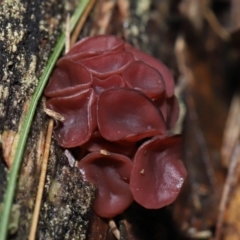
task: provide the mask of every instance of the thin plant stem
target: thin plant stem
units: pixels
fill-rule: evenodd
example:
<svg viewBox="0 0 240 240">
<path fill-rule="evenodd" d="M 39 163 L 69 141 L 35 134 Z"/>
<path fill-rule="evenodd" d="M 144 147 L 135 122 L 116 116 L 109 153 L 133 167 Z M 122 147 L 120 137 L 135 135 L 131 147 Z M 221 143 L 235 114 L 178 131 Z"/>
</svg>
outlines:
<svg viewBox="0 0 240 240">
<path fill-rule="evenodd" d="M 90 0 L 88 6 L 87 5 L 86 9 L 82 15 L 82 16 L 73 32 L 70 40 L 70 50 L 71 48 L 74 44 L 76 41 L 83 26 L 90 12 L 96 1 L 97 0 Z"/>
</svg>

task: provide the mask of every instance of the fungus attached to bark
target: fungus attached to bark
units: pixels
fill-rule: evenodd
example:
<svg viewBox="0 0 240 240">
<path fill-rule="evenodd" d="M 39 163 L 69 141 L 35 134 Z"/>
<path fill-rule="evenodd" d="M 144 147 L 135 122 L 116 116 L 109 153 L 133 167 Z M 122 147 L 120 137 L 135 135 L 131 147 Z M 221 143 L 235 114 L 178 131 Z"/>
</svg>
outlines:
<svg viewBox="0 0 240 240">
<path fill-rule="evenodd" d="M 120 88 L 125 86 L 124 82 L 122 77 L 118 75 L 113 75 L 106 79 L 93 78 L 93 86 L 92 86 L 96 94 L 97 95 L 99 96 L 102 92 L 115 88 Z"/>
<path fill-rule="evenodd" d="M 97 56 L 87 59 L 78 62 L 80 63 L 86 67 L 93 75 L 94 76 L 100 78 L 105 78 L 109 77 L 113 75 L 119 74 L 133 61 L 133 57 L 131 53 L 126 52 L 122 51 L 124 52 L 114 52 Z"/>
<path fill-rule="evenodd" d="M 150 55 L 139 50 L 131 46 L 130 44 L 126 43 L 125 44 L 125 50 L 132 53 L 134 56 L 136 60 L 140 60 L 151 66 L 157 70 L 162 76 L 164 80 L 166 89 L 166 96 L 169 98 L 173 96 L 174 94 L 174 80 L 172 75 L 168 68 L 161 62 Z"/>
<path fill-rule="evenodd" d="M 90 140 L 85 144 L 82 147 L 90 152 L 99 152 L 102 150 L 107 150 L 105 151 L 121 154 L 132 158 L 137 149 L 137 144 L 134 142 L 121 141 L 113 142 L 108 141 L 102 137 L 100 133 L 97 130 L 92 136 Z"/>
<path fill-rule="evenodd" d="M 135 201 L 146 208 L 157 209 L 172 203 L 178 195 L 187 174 L 184 166 L 181 160 L 180 161 L 181 140 L 180 136 L 173 136 L 169 137 L 156 137 L 144 143 L 138 150 L 135 155 L 133 162 L 134 162 L 130 182 L 130 188 Z"/>
<path fill-rule="evenodd" d="M 64 120 L 57 122 L 54 132 L 55 138 L 62 147 L 70 148 L 74 156 L 81 159 L 78 165 L 85 180 L 92 182 L 97 188 L 96 198 L 93 204 L 93 209 L 99 216 L 109 218 L 121 213 L 130 205 L 134 198 L 138 203 L 147 208 L 159 208 L 171 203 L 178 195 L 186 174 L 186 170 L 180 160 L 180 136 L 168 136 L 167 129 L 171 129 L 177 120 L 179 112 L 178 102 L 174 94 L 174 83 L 172 75 L 165 65 L 148 54 L 142 52 L 114 36 L 103 35 L 85 38 L 76 44 L 63 58 L 59 60 L 48 85 L 45 90 L 45 95 L 49 98 L 46 103 L 46 107 L 61 115 Z"/>
<path fill-rule="evenodd" d="M 129 187 L 130 174 L 132 169 L 132 161 L 125 156 L 119 154 L 115 154 L 105 155 L 95 152 L 89 154 L 82 159 L 79 163 L 79 167 L 83 175 L 84 179 L 96 185 L 97 187 L 96 197 L 92 207 L 96 214 L 102 217 L 111 218 L 121 213 L 133 202 L 133 198 L 131 193 Z"/>
<path fill-rule="evenodd" d="M 132 63 L 123 71 L 123 77 L 129 87 L 136 89 L 141 91 L 149 97 L 151 98 L 160 97 L 162 93 L 163 93 L 165 89 L 165 85 L 161 75 L 157 70 L 141 61 L 136 61 Z"/>
<path fill-rule="evenodd" d="M 129 141 L 137 141 L 147 137 L 151 137 L 157 135 L 163 135 L 166 131 L 166 127 L 165 123 L 161 114 L 152 102 L 152 101 L 140 92 L 132 89 L 121 88 L 119 89 L 114 89 L 103 92 L 100 96 L 98 101 L 97 108 L 97 115 L 98 127 L 101 134 L 104 138 L 110 141 L 128 140 Z"/>
<path fill-rule="evenodd" d="M 96 99 L 95 94 L 92 89 L 87 89 L 89 90 L 81 91 L 74 95 L 63 97 L 55 98 L 51 99 L 46 102 L 46 107 L 59 113 L 64 117 L 64 122 L 59 122 L 55 129 L 54 133 L 57 140 L 60 145 L 66 148 L 80 146 L 89 140 L 89 139 L 96 128 L 96 118 L 95 114 L 96 104 Z"/>
<path fill-rule="evenodd" d="M 51 77 L 47 87 L 44 92 L 46 96 L 53 98 L 54 97 L 61 97 L 71 95 L 85 89 L 88 89 L 92 84 L 92 76 L 88 70 L 82 65 L 68 59 L 63 58 L 58 61 L 57 66 L 57 67 L 54 71 Z"/>
<path fill-rule="evenodd" d="M 74 45 L 74 46 L 65 56 L 65 57 L 73 59 L 82 59 L 87 58 L 108 52 L 119 51 L 123 49 L 124 47 L 124 41 L 121 39 L 114 36 L 108 35 L 98 35 L 100 36 L 88 37 L 87 37 L 83 39 Z"/>
</svg>

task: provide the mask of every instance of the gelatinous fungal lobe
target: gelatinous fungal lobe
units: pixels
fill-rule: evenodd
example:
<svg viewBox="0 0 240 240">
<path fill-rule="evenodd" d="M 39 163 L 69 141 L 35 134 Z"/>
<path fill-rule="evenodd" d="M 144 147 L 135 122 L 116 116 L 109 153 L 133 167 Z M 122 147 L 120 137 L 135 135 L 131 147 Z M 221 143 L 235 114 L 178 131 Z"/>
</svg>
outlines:
<svg viewBox="0 0 240 240">
<path fill-rule="evenodd" d="M 100 36 L 88 37 L 84 38 L 74 45 L 74 46 L 65 56 L 65 57 L 70 58 L 74 60 L 78 60 L 86 58 L 89 58 L 103 53 L 123 50 L 124 46 L 124 41 L 121 39 L 111 35 L 98 35 Z"/>
<path fill-rule="evenodd" d="M 102 150 L 109 152 L 121 154 L 129 157 L 132 158 L 137 149 L 137 144 L 134 142 L 121 141 L 113 142 L 108 141 L 102 137 L 100 133 L 97 131 L 95 132 L 94 132 L 90 139 L 87 143 L 83 145 L 83 148 L 89 151 L 90 152 L 99 152 Z"/>
<path fill-rule="evenodd" d="M 96 98 L 95 94 L 91 88 L 90 89 L 82 91 L 76 94 L 65 97 L 54 98 L 47 101 L 46 103 L 46 107 L 58 113 L 64 117 L 63 122 L 59 122 L 57 126 L 54 131 L 55 136 L 58 142 L 62 147 L 69 148 L 73 147 L 80 146 L 89 140 L 89 139 L 96 128 Z"/>
<path fill-rule="evenodd" d="M 160 73 L 155 69 L 147 64 L 141 61 L 135 61 L 129 65 L 123 72 L 123 78 L 126 82 L 128 86 L 137 90 L 141 91 L 149 97 L 152 98 L 160 97 L 163 93 L 165 90 L 165 84 Z"/>
<path fill-rule="evenodd" d="M 177 196 L 186 174 L 186 170 L 179 159 L 180 140 L 179 136 L 167 136 L 166 128 L 170 129 L 176 122 L 179 112 L 178 102 L 174 94 L 174 83 L 172 75 L 165 65 L 148 54 L 142 52 L 114 36 L 103 35 L 83 39 L 74 46 L 63 58 L 59 60 L 48 85 L 45 90 L 45 95 L 51 99 L 46 102 L 46 107 L 58 113 L 64 117 L 64 121 L 58 123 L 54 131 L 55 136 L 59 144 L 66 148 L 72 148 L 72 152 L 75 156 L 84 157 L 79 163 L 79 167 L 85 178 L 97 186 L 97 193 L 93 208 L 98 215 L 104 217 L 113 217 L 121 213 L 130 205 L 134 198 L 138 203 L 147 208 L 159 208 L 171 203 Z M 134 159 L 133 163 L 129 158 Z"/>
<path fill-rule="evenodd" d="M 57 66 L 57 67 L 54 71 L 46 88 L 45 89 L 44 94 L 48 97 L 61 97 L 77 93 L 82 90 L 87 89 L 92 85 L 92 76 L 90 72 L 82 65 L 68 59 L 63 58 L 58 61 Z"/>
<path fill-rule="evenodd" d="M 177 121 L 179 116 L 180 110 L 177 98 L 175 97 L 177 96 L 174 96 L 170 98 L 163 98 L 153 99 L 153 101 L 161 112 L 163 116 L 167 126 L 167 129 L 169 129 L 173 128 Z"/>
<path fill-rule="evenodd" d="M 134 158 L 134 162 L 130 180 L 130 188 L 135 201 L 146 208 L 157 209 L 172 203 L 178 195 L 187 174 L 185 167 L 180 159 L 181 145 L 181 139 L 179 135 L 174 136 L 156 137 L 144 143 L 139 148 Z"/>
<path fill-rule="evenodd" d="M 121 141 L 119 140 L 137 141 L 147 137 L 150 137 L 156 135 L 161 135 L 165 134 L 166 130 L 166 126 L 162 116 L 160 112 L 152 102 L 152 101 L 140 92 L 132 89 L 121 88 L 119 89 L 114 89 L 103 92 L 100 96 L 98 100 L 97 107 L 97 119 L 99 131 L 102 136 L 106 139 L 110 141 Z"/>
<path fill-rule="evenodd" d="M 99 96 L 101 93 L 107 90 L 113 89 L 114 88 L 118 88 L 125 87 L 125 84 L 122 77 L 118 75 L 113 75 L 108 78 L 104 79 L 95 78 L 94 76 L 93 80 L 93 84 L 92 87 L 97 95 Z"/>
<path fill-rule="evenodd" d="M 79 63 L 80 63 L 86 67 L 93 75 L 94 76 L 100 78 L 105 78 L 122 73 L 122 72 L 133 60 L 133 55 L 130 53 L 122 51 L 123 52 L 113 52 L 106 54 L 99 55 L 85 60 L 79 61 Z"/>
<path fill-rule="evenodd" d="M 86 180 L 96 185 L 97 187 L 96 197 L 92 207 L 96 214 L 102 217 L 109 218 L 113 217 L 121 213 L 133 202 L 133 198 L 129 188 L 129 183 L 130 175 L 132 168 L 132 161 L 125 156 L 118 154 L 111 153 L 110 155 L 103 155 L 98 152 L 94 152 L 89 154 L 82 159 L 79 163 L 79 167 L 85 179 Z"/>
<path fill-rule="evenodd" d="M 132 53 L 134 55 L 135 59 L 140 60 L 151 66 L 157 70 L 162 76 L 165 83 L 166 91 L 166 97 L 169 98 L 173 96 L 174 94 L 174 80 L 172 75 L 168 68 L 161 62 L 150 55 L 139 50 L 127 43 L 125 43 L 125 50 Z"/>
<path fill-rule="evenodd" d="M 165 122 L 167 122 L 168 114 L 169 110 L 168 112 L 169 107 L 167 101 L 167 99 L 165 98 L 160 98 L 153 100 L 156 105 L 161 112 L 164 118 Z"/>
</svg>

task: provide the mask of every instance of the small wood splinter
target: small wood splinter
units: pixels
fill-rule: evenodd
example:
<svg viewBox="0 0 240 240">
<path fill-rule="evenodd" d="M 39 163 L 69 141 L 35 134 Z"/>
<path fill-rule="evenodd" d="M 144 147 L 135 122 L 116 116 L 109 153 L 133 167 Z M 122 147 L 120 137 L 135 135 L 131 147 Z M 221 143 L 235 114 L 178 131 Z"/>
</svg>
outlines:
<svg viewBox="0 0 240 240">
<path fill-rule="evenodd" d="M 102 149 L 101 151 L 100 149 L 100 153 L 103 155 L 107 155 L 105 156 L 111 155 L 109 154 L 111 153 L 106 150 Z"/>
<path fill-rule="evenodd" d="M 76 160 L 75 159 L 69 150 L 66 149 L 64 152 L 64 154 L 67 158 L 70 166 L 73 167 L 75 166 Z"/>
<path fill-rule="evenodd" d="M 120 240 L 120 232 L 117 227 L 115 221 L 112 219 L 109 220 L 109 225 L 110 229 L 116 238 L 116 239 Z"/>
<path fill-rule="evenodd" d="M 65 119 L 62 115 L 52 110 L 45 108 L 44 107 L 44 112 L 49 116 L 53 118 L 55 120 L 63 122 Z"/>
</svg>

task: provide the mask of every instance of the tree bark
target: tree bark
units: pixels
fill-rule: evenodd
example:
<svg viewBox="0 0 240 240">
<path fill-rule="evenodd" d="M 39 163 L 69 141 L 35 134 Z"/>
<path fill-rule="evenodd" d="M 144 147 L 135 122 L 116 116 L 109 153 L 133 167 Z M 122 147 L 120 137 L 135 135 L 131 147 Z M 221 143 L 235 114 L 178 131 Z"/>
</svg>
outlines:
<svg viewBox="0 0 240 240">
<path fill-rule="evenodd" d="M 72 13 L 78 2 L 74 0 L 70 1 L 28 0 L 11 0 L 0 3 L 0 26 L 1 30 L 0 37 L 0 95 L 0 128 L 2 148 L 0 172 L 1 179 L 0 186 L 0 197 L 2 201 L 6 180 L 6 169 L 3 164 L 3 158 L 9 167 L 11 166 L 15 152 L 24 118 L 28 109 L 30 100 L 35 90 L 41 74 L 62 30 L 68 12 Z M 90 207 L 94 192 L 94 187 L 82 181 L 78 171 L 75 167 L 70 167 L 62 150 L 53 139 L 51 149 L 45 188 L 37 235 L 39 239 L 85 239 Z M 29 232 L 34 205 L 39 178 L 47 128 L 49 119 L 43 111 L 44 99 L 43 97 L 36 112 L 29 136 L 19 176 L 15 199 L 14 226 L 10 231 L 14 234 L 11 239 L 26 239 Z"/>
</svg>

